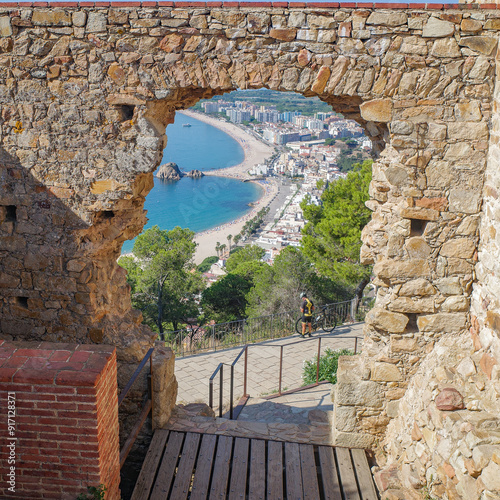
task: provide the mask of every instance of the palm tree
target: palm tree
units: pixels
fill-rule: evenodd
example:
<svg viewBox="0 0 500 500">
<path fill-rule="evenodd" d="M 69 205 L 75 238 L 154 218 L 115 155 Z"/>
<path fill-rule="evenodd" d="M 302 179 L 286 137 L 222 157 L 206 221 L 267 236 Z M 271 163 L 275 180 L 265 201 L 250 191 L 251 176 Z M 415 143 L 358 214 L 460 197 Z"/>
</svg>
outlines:
<svg viewBox="0 0 500 500">
<path fill-rule="evenodd" d="M 219 252 L 221 248 L 220 242 L 217 242 L 215 248 L 215 249 L 217 253 L 217 257 L 219 258 Z"/>
<path fill-rule="evenodd" d="M 228 251 L 230 254 L 231 250 L 231 244 L 232 236 L 230 233 L 227 237 L 229 250 Z"/>
<path fill-rule="evenodd" d="M 227 245 L 224 244 L 220 245 L 221 257 L 224 257 L 226 246 Z"/>
</svg>

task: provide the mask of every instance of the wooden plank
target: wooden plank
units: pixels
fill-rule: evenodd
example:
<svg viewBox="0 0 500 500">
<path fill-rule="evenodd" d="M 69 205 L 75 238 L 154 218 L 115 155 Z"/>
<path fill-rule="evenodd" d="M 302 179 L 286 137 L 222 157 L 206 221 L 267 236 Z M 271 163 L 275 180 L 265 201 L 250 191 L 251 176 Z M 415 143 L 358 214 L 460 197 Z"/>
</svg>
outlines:
<svg viewBox="0 0 500 500">
<path fill-rule="evenodd" d="M 325 500 L 342 500 L 342 496 L 339 484 L 337 468 L 335 462 L 333 448 L 326 446 L 318 446 L 319 456 L 320 459 L 321 475 Z"/>
<path fill-rule="evenodd" d="M 245 438 L 236 438 L 233 453 L 230 485 L 229 492 L 229 500 L 233 500 L 246 499 L 247 474 L 249 461 L 249 439 Z"/>
<path fill-rule="evenodd" d="M 298 443 L 285 442 L 285 456 L 286 480 L 287 500 L 303 500 L 303 485 L 300 464 L 300 452 Z"/>
<path fill-rule="evenodd" d="M 281 442 L 269 441 L 268 443 L 267 486 L 267 500 L 284 500 L 283 479 L 283 446 Z"/>
<path fill-rule="evenodd" d="M 173 480 L 178 459 L 185 434 L 181 432 L 177 432 L 171 431 L 165 450 L 164 456 L 160 466 L 153 490 L 151 494 L 150 500 L 165 500 L 168 496 L 171 485 Z"/>
<path fill-rule="evenodd" d="M 251 458 L 250 465 L 249 488 L 248 500 L 260 500 L 265 498 L 266 465 L 265 456 L 265 447 L 266 445 L 265 441 L 257 439 L 251 439 Z"/>
<path fill-rule="evenodd" d="M 210 489 L 210 497 L 208 498 L 215 500 L 225 499 L 226 497 L 231 455 L 233 438 L 228 436 L 219 436 L 218 441 L 212 479 L 212 485 Z"/>
<path fill-rule="evenodd" d="M 337 461 L 340 474 L 341 485 L 342 491 L 346 499 L 351 500 L 360 500 L 358 489 L 354 472 L 349 451 L 347 448 L 335 448 L 335 453 L 337 457 Z"/>
<path fill-rule="evenodd" d="M 214 453 L 217 439 L 217 435 L 210 435 L 207 434 L 203 435 L 197 462 L 195 472 L 190 500 L 205 500 L 208 496 L 208 490 L 210 483 L 211 472 L 214 459 Z"/>
<path fill-rule="evenodd" d="M 318 481 L 318 477 L 314 454 L 314 449 L 313 445 L 303 444 L 299 444 L 302 479 L 303 481 L 303 492 L 305 500 L 317 500 L 320 498 Z"/>
<path fill-rule="evenodd" d="M 184 443 L 179 463 L 175 477 L 173 488 L 170 496 L 170 500 L 183 500 L 187 499 L 193 475 L 193 471 L 197 455 L 198 447 L 200 439 L 200 434 L 192 433 L 187 433 Z"/>
<path fill-rule="evenodd" d="M 362 500 L 377 500 L 378 498 L 371 472 L 366 455 L 365 449 L 351 449 L 351 453 L 359 486 L 361 493 Z"/>
<path fill-rule="evenodd" d="M 131 500 L 146 500 L 149 496 L 150 491 L 153 484 L 157 469 L 165 449 L 165 445 L 170 431 L 161 429 L 155 431 L 134 489 Z"/>
</svg>

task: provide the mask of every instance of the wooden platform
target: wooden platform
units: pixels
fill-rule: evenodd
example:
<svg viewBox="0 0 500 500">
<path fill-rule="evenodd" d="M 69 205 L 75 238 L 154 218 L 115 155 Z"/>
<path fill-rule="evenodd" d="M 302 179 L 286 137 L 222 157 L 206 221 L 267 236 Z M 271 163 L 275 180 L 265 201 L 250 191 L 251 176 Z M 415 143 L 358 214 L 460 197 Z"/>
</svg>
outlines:
<svg viewBox="0 0 500 500">
<path fill-rule="evenodd" d="M 289 500 L 377 500 L 377 494 L 364 450 L 332 447 L 205 434 L 157 430 L 154 435 L 133 493 L 132 500 L 177 500 L 181 499 L 202 500 L 208 499 Z"/>
</svg>

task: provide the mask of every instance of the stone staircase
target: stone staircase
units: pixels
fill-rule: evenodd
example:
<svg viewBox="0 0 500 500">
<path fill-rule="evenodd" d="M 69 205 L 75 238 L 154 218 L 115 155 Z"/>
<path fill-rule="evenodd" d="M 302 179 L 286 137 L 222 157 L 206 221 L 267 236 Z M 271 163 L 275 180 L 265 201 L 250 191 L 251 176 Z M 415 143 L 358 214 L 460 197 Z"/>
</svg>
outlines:
<svg viewBox="0 0 500 500">
<path fill-rule="evenodd" d="M 331 412 L 315 409 L 309 410 L 292 407 L 260 398 L 251 398 L 237 420 L 215 417 L 213 411 L 206 404 L 196 403 L 185 405 L 177 405 L 174 409 L 165 429 L 186 432 L 191 432 L 280 441 L 322 445 L 331 445 Z"/>
</svg>

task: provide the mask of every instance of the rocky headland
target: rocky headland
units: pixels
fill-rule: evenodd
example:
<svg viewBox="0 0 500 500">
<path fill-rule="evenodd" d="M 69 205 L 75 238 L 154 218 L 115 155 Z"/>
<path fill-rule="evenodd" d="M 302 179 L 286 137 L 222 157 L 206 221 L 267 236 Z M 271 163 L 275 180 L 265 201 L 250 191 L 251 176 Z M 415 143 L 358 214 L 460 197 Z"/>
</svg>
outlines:
<svg viewBox="0 0 500 500">
<path fill-rule="evenodd" d="M 181 172 L 177 164 L 173 162 L 168 163 L 160 166 L 155 176 L 163 180 L 173 181 L 177 181 L 184 177 L 200 178 L 204 176 L 203 172 L 195 169 L 190 171 L 187 173 Z"/>
</svg>

